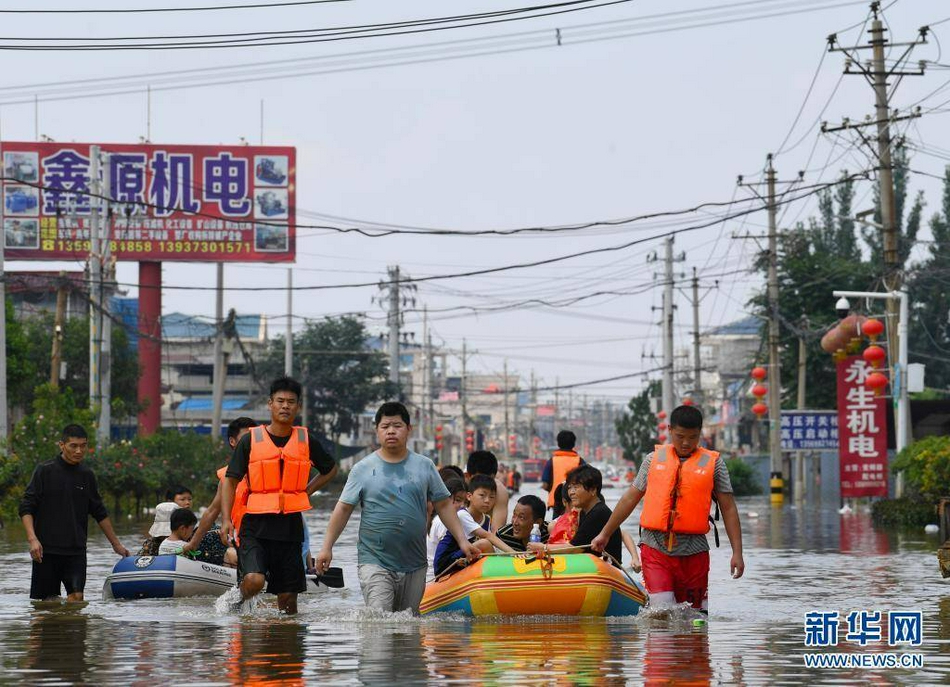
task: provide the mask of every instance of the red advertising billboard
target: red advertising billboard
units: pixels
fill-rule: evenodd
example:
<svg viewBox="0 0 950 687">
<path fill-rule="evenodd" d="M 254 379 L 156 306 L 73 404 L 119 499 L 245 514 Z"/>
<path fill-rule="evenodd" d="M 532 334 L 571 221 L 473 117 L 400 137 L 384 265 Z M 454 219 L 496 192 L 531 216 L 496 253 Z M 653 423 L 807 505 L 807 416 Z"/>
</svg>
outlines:
<svg viewBox="0 0 950 687">
<path fill-rule="evenodd" d="M 101 187 L 112 209 L 107 226 L 112 253 L 116 259 L 140 261 L 293 262 L 295 255 L 295 148 L 267 146 L 206 146 L 139 144 L 98 144 Z M 4 249 L 8 260 L 83 260 L 90 250 L 92 210 L 99 200 L 92 196 L 90 144 L 49 142 L 0 142 L 3 181 L 2 216 Z"/>
<path fill-rule="evenodd" d="M 862 357 L 855 355 L 846 358 L 837 363 L 837 399 L 840 477 L 841 493 L 842 498 L 880 496 L 885 498 L 888 494 L 888 467 L 885 399 L 863 383 L 872 369 Z"/>
</svg>

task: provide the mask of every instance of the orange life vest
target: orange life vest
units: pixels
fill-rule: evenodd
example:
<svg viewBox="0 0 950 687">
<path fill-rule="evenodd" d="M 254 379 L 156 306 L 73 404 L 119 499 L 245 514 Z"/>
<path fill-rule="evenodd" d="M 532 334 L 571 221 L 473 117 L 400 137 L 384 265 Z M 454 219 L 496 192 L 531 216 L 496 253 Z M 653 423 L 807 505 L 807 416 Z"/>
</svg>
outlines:
<svg viewBox="0 0 950 687">
<path fill-rule="evenodd" d="M 237 541 L 239 536 L 240 524 L 247 509 L 247 501 L 248 491 L 247 480 L 246 478 L 239 481 L 235 491 L 231 512 L 231 519 L 233 527 L 235 540 Z M 224 481 L 227 469 L 226 465 L 217 471 L 218 480 Z"/>
<path fill-rule="evenodd" d="M 291 436 L 283 448 L 277 447 L 263 426 L 251 429 L 251 446 L 248 471 L 249 491 L 246 512 L 251 514 L 294 513 L 305 511 L 311 508 L 309 497 L 306 492 L 310 470 L 309 441 L 307 429 L 303 427 L 293 427 Z"/>
<path fill-rule="evenodd" d="M 554 496 L 557 485 L 562 484 L 565 480 L 568 473 L 572 470 L 580 465 L 581 457 L 574 451 L 568 451 L 556 450 L 552 456 L 552 479 L 547 503 L 548 507 L 553 507 L 554 503 Z"/>
<path fill-rule="evenodd" d="M 706 534 L 710 528 L 709 516 L 714 485 L 715 462 L 720 454 L 700 447 L 686 461 L 681 461 L 672 445 L 656 445 L 647 476 L 647 490 L 643 498 L 643 509 L 640 520 L 641 527 L 657 531 L 681 534 Z"/>
</svg>

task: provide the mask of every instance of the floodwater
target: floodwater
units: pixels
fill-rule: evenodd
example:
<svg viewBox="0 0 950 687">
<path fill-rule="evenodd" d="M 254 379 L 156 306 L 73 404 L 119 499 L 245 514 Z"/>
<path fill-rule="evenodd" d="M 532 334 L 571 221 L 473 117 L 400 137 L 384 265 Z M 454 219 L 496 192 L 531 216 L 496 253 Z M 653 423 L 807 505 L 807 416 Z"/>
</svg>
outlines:
<svg viewBox="0 0 950 687">
<path fill-rule="evenodd" d="M 347 588 L 303 596 L 298 617 L 280 617 L 271 606 L 244 617 L 215 615 L 212 598 L 101 602 L 101 586 L 116 558 L 96 527 L 91 526 L 86 604 L 31 603 L 28 598 L 30 564 L 22 532 L 11 526 L 0 535 L 0 682 L 38 684 L 310 684 L 553 684 L 576 685 L 627 684 L 950 684 L 950 581 L 941 580 L 935 558 L 936 537 L 875 531 L 866 513 L 840 515 L 832 506 L 770 508 L 766 498 L 739 499 L 745 543 L 746 576 L 736 581 L 728 576 L 729 544 L 712 551 L 709 624 L 695 629 L 688 618 L 575 619 L 567 618 L 479 619 L 372 614 L 363 609 L 354 565 L 358 511 L 336 547 L 334 564 L 343 566 Z M 812 610 L 831 611 L 924 611 L 923 645 L 911 650 L 924 654 L 922 669 L 817 669 L 804 667 L 804 613 Z M 317 548 L 334 499 L 325 497 L 307 518 Z M 825 651 L 864 653 L 895 651 L 884 642 L 861 647 L 844 641 L 846 625 L 842 624 L 839 646 Z M 119 529 L 128 548 L 137 545 L 148 523 L 121 523 Z M 604 491 L 611 503 L 619 497 L 620 489 Z"/>
</svg>

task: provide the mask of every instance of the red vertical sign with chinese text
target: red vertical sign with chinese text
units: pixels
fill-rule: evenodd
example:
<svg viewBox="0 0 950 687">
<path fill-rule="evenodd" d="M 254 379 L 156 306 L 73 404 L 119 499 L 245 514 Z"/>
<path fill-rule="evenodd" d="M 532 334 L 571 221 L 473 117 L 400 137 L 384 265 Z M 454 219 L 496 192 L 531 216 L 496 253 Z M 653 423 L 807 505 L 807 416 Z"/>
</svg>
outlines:
<svg viewBox="0 0 950 687">
<path fill-rule="evenodd" d="M 855 355 L 846 358 L 837 363 L 837 397 L 841 498 L 869 497 L 874 496 L 886 497 L 888 493 L 887 473 L 888 469 L 885 399 L 863 384 L 872 369 L 862 357 Z"/>
</svg>

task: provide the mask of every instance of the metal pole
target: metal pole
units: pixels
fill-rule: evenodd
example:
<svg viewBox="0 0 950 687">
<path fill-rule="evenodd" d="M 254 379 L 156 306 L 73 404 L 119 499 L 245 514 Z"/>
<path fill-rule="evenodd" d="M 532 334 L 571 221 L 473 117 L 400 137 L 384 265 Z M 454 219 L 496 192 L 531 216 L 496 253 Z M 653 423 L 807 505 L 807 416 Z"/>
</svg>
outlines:
<svg viewBox="0 0 950 687">
<path fill-rule="evenodd" d="M 769 408 L 769 447 L 771 471 L 771 501 L 773 505 L 782 505 L 784 498 L 784 480 L 780 438 L 781 396 L 780 345 L 780 330 L 778 316 L 779 289 L 777 271 L 777 241 L 776 172 L 772 164 L 772 155 L 769 153 L 767 173 L 768 193 L 768 221 L 769 225 L 768 254 L 769 358 L 768 386 Z"/>
<path fill-rule="evenodd" d="M 90 146 L 90 185 L 92 192 L 90 215 L 91 237 L 89 259 L 90 280 L 89 287 L 90 304 L 89 313 L 90 334 L 89 339 L 89 402 L 92 409 L 97 409 L 100 401 L 99 390 L 99 348 L 101 340 L 100 329 L 100 306 L 99 301 L 102 265 L 100 251 L 99 202 L 97 196 L 101 196 L 100 169 L 100 146 Z"/>
<path fill-rule="evenodd" d="M 798 370 L 797 408 L 803 411 L 806 407 L 806 377 L 807 353 L 806 342 L 803 337 L 798 337 L 798 343 L 799 347 Z M 794 472 L 793 493 L 796 501 L 803 501 L 805 497 L 804 456 L 803 451 L 795 451 L 794 456 Z"/>
<path fill-rule="evenodd" d="M 891 294 L 899 301 L 898 368 L 893 376 L 898 379 L 899 383 L 897 409 L 897 415 L 895 445 L 898 453 L 908 446 L 912 440 L 910 411 L 907 380 L 909 320 L 909 300 L 908 293 L 902 290 Z M 899 499 L 903 494 L 903 474 L 898 471 L 895 481 L 895 494 Z"/>
<path fill-rule="evenodd" d="M 669 414 L 674 408 L 673 373 L 673 325 L 674 321 L 673 308 L 673 245 L 674 237 L 670 236 L 665 241 L 665 262 L 663 304 L 663 372 L 662 383 L 663 409 Z"/>
<path fill-rule="evenodd" d="M 287 321 L 285 337 L 285 350 L 284 373 L 286 376 L 291 377 L 293 373 L 293 336 L 292 332 L 293 320 L 293 277 L 292 268 L 288 268 L 287 273 Z"/>
<path fill-rule="evenodd" d="M 111 351 L 112 324 L 110 306 L 113 280 L 111 246 L 111 227 L 112 217 L 110 200 L 112 195 L 111 182 L 111 162 L 108 153 L 104 155 L 104 163 L 102 167 L 103 183 L 102 194 L 104 198 L 100 215 L 100 226 L 101 230 L 100 245 L 102 260 L 99 303 L 100 307 L 99 318 L 101 326 L 100 366 L 99 370 L 100 398 L 98 440 L 100 445 L 108 444 L 111 438 L 111 366 L 112 362 Z"/>
<path fill-rule="evenodd" d="M 214 343 L 213 392 L 213 405 L 211 429 L 212 438 L 218 442 L 221 438 L 222 411 L 223 403 L 225 370 L 224 366 L 223 347 L 224 334 L 223 329 L 224 319 L 223 304 L 224 264 L 220 262 L 216 266 L 216 282 L 215 315 L 216 332 Z"/>
</svg>

